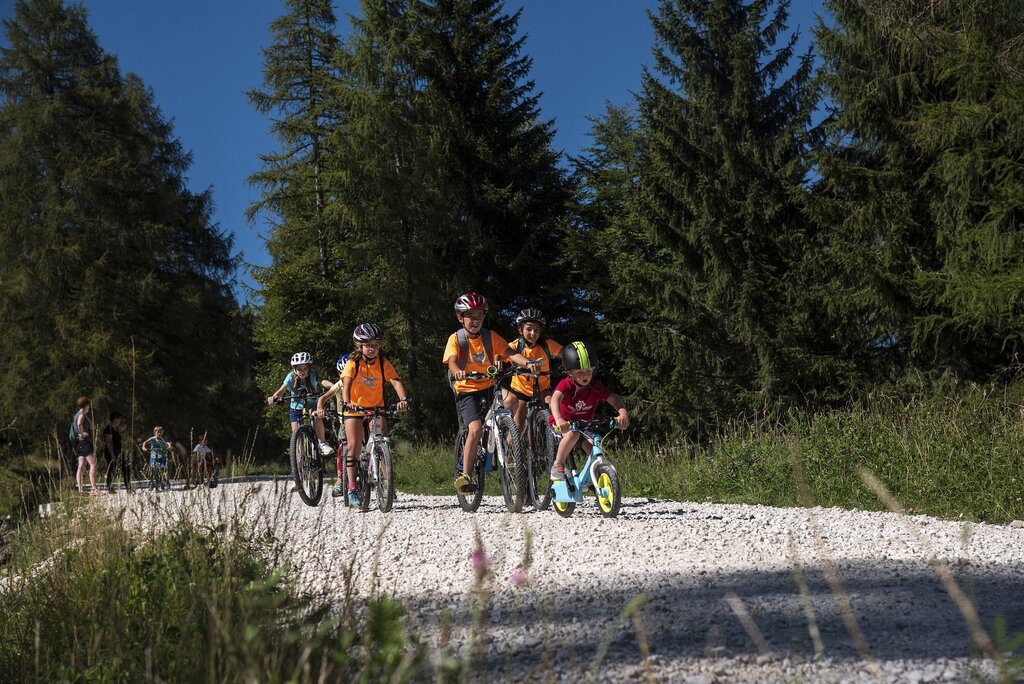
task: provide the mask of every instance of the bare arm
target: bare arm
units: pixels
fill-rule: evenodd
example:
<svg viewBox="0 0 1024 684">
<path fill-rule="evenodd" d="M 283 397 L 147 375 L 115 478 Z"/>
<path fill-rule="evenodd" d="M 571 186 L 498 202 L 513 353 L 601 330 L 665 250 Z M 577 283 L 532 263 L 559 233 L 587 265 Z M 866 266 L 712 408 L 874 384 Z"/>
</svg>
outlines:
<svg viewBox="0 0 1024 684">
<path fill-rule="evenodd" d="M 285 384 L 282 384 L 278 390 L 271 395 L 267 397 L 267 404 L 270 405 L 272 404 L 281 396 L 288 390 Z"/>
<path fill-rule="evenodd" d="M 403 384 L 400 379 L 395 378 L 391 382 L 398 396 L 399 401 L 396 407 L 397 411 L 404 411 L 408 409 L 407 395 Z"/>
<path fill-rule="evenodd" d="M 629 415 L 623 401 L 619 395 L 615 393 L 611 393 L 606 400 L 611 406 L 617 410 L 618 414 L 615 419 L 619 429 L 626 429 L 629 425 Z"/>
<path fill-rule="evenodd" d="M 549 406 L 555 425 L 560 429 L 568 422 L 561 416 L 560 405 L 564 395 L 562 392 L 556 389 L 552 394 Z"/>
</svg>

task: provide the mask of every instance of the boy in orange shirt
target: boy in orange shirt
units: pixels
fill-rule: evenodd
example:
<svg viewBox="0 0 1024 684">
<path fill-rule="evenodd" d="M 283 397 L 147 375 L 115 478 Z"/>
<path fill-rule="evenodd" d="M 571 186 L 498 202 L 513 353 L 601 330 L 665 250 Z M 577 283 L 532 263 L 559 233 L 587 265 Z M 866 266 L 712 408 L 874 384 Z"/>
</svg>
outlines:
<svg viewBox="0 0 1024 684">
<path fill-rule="evenodd" d="M 353 333 L 355 347 L 344 367 L 339 382 L 318 398 L 316 414 L 322 417 L 326 401 L 340 391 L 343 403 L 343 417 L 349 449 L 347 462 L 349 489 L 347 494 L 349 505 L 360 506 L 360 495 L 356 487 L 356 465 L 363 443 L 364 415 L 358 411 L 351 409 L 352 405 L 368 408 L 384 405 L 384 382 L 391 382 L 400 399 L 395 409 L 402 412 L 408 408 L 408 399 L 403 385 L 394 366 L 380 355 L 384 331 L 377 324 L 363 323 L 356 327 Z M 382 427 L 386 432 L 386 418 L 382 422 Z M 335 487 L 340 488 L 340 478 Z"/>
<path fill-rule="evenodd" d="M 525 308 L 517 314 L 516 323 L 521 336 L 509 345 L 512 350 L 520 353 L 530 361 L 538 361 L 537 371 L 551 373 L 553 362 L 558 358 L 563 346 L 552 339 L 542 337 L 543 329 L 546 323 L 543 313 L 537 308 Z M 527 403 L 532 400 L 535 380 L 530 376 L 517 375 L 512 378 L 510 387 L 504 398 L 504 406 L 512 411 L 514 419 L 521 434 L 527 414 Z M 551 375 L 540 375 L 536 380 L 541 396 L 545 402 L 550 402 L 551 390 Z"/>
<path fill-rule="evenodd" d="M 482 327 L 487 310 L 486 300 L 479 294 L 470 292 L 459 297 L 454 306 L 456 317 L 463 328 L 449 337 L 442 359 L 455 381 L 456 407 L 462 422 L 467 428 L 467 436 L 463 452 L 463 470 L 455 479 L 456 492 L 464 496 L 476 491 L 477 484 L 467 475 L 472 473 L 476 458 L 477 449 L 483 430 L 482 421 L 494 392 L 494 381 L 487 378 L 466 379 L 467 372 L 485 373 L 490 366 L 507 359 L 522 367 L 536 363 L 517 353 L 512 353 L 507 342 L 500 335 Z"/>
</svg>

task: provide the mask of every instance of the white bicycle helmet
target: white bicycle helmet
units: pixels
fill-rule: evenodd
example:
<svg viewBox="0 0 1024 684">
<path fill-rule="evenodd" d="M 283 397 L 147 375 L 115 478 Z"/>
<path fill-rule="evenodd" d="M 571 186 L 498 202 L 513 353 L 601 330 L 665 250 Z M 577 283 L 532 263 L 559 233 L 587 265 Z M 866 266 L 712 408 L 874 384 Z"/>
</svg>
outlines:
<svg viewBox="0 0 1024 684">
<path fill-rule="evenodd" d="M 293 367 L 299 365 L 312 363 L 312 357 L 308 352 L 302 351 L 294 354 L 291 358 L 291 366 Z"/>
<path fill-rule="evenodd" d="M 542 312 L 536 308 L 524 308 L 517 316 L 515 322 L 518 328 L 527 322 L 534 322 L 544 326 L 546 325 L 546 320 Z"/>
</svg>

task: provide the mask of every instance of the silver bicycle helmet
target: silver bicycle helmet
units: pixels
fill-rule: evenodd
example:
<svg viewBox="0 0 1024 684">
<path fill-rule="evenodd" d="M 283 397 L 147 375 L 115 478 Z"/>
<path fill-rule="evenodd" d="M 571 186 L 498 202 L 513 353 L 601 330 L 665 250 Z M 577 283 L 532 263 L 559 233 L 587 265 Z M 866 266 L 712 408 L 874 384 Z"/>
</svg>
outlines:
<svg viewBox="0 0 1024 684">
<path fill-rule="evenodd" d="M 383 340 L 383 331 L 380 326 L 372 323 L 362 323 L 355 328 L 353 332 L 353 340 L 358 343 L 367 342 L 373 340 Z"/>
<path fill-rule="evenodd" d="M 542 326 L 546 325 L 546 320 L 542 312 L 536 308 L 526 308 L 519 312 L 515 320 L 517 328 L 527 322 L 534 322 L 539 324 Z"/>
</svg>

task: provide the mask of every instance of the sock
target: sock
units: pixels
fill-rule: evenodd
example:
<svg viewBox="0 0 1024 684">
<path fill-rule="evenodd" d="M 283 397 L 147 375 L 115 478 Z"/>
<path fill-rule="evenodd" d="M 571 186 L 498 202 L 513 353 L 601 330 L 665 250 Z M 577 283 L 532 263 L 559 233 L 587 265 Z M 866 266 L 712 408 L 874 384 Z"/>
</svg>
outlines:
<svg viewBox="0 0 1024 684">
<path fill-rule="evenodd" d="M 355 483 L 350 482 L 348 486 L 349 491 L 353 491 L 357 488 Z"/>
</svg>

